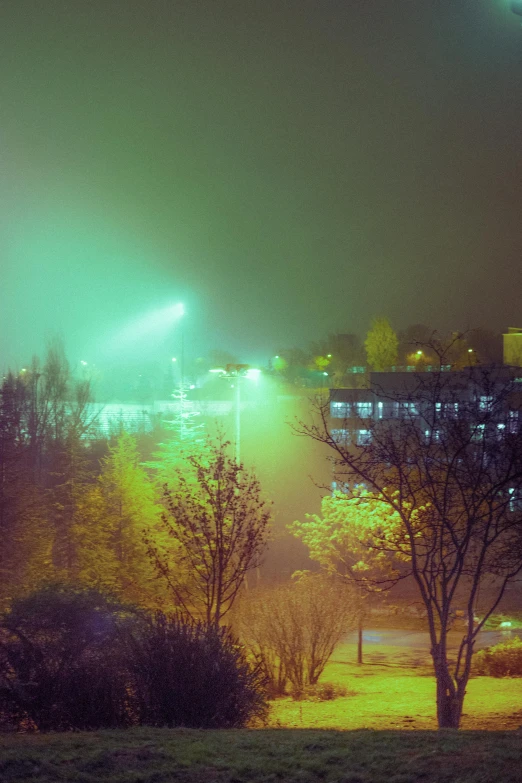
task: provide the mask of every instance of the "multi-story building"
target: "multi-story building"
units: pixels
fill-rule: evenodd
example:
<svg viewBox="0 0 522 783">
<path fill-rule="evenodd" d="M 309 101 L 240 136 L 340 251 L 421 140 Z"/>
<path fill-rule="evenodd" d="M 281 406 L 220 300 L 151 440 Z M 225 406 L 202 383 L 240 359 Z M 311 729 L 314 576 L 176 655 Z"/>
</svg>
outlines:
<svg viewBox="0 0 522 783">
<path fill-rule="evenodd" d="M 522 408 L 522 374 L 519 368 L 505 366 L 497 367 L 478 366 L 450 372 L 388 372 L 370 373 L 368 388 L 339 388 L 330 390 L 329 409 L 331 436 L 340 443 L 363 446 L 371 441 L 373 431 L 378 424 L 398 420 L 416 421 L 423 428 L 426 438 L 437 437 L 437 428 L 452 420 L 469 419 L 480 435 L 480 427 L 488 423 L 496 426 L 499 438 L 505 431 L 514 432 L 518 429 L 519 414 Z"/>
</svg>

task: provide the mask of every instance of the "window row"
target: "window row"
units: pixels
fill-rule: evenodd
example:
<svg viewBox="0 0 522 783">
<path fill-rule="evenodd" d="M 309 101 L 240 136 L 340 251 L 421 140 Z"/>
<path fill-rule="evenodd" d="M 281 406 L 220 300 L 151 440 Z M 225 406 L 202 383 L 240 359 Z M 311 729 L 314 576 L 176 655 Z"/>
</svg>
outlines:
<svg viewBox="0 0 522 783">
<path fill-rule="evenodd" d="M 397 418 L 407 418 L 419 416 L 421 407 L 420 403 L 412 401 L 378 401 L 375 407 L 376 418 L 380 419 Z M 352 418 L 374 418 L 374 403 L 367 401 L 347 402 L 331 401 L 330 406 L 330 417 L 343 419 Z M 435 414 L 437 418 L 456 419 L 461 415 L 465 415 L 465 405 L 458 402 L 435 402 Z M 479 403 L 479 410 L 485 412 L 492 411 L 490 397 L 481 397 Z M 519 418 L 519 410 L 509 410 L 508 415 L 511 422 Z M 510 431 L 514 431 L 510 426 Z"/>
<path fill-rule="evenodd" d="M 333 441 L 343 446 L 351 445 L 351 444 L 360 446 L 369 444 L 371 441 L 371 431 L 367 429 L 359 429 L 352 431 L 342 428 L 340 429 L 332 429 L 331 434 Z"/>
</svg>

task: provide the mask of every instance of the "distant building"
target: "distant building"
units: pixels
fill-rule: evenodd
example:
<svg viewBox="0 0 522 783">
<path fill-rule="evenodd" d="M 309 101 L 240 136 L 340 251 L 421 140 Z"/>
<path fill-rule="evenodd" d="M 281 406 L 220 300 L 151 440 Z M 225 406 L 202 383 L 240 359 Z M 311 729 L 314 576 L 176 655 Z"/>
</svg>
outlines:
<svg viewBox="0 0 522 783">
<path fill-rule="evenodd" d="M 369 389 L 352 388 L 330 389 L 329 399 L 330 429 L 332 437 L 340 443 L 362 446 L 370 442 L 377 423 L 403 419 L 417 420 L 420 427 L 426 427 L 426 437 L 433 437 L 433 432 L 428 429 L 428 421 L 442 422 L 465 417 L 468 411 L 483 411 L 486 415 L 498 389 L 503 389 L 512 384 L 511 392 L 506 397 L 504 406 L 499 412 L 498 430 L 500 438 L 506 425 L 511 433 L 518 430 L 519 414 L 522 408 L 522 378 L 510 367 L 483 367 L 477 366 L 458 371 L 444 373 L 444 381 L 440 383 L 440 373 L 390 372 L 370 373 Z M 437 388 L 441 389 L 437 400 Z M 434 410 L 427 410 L 427 406 L 431 406 Z"/>
</svg>

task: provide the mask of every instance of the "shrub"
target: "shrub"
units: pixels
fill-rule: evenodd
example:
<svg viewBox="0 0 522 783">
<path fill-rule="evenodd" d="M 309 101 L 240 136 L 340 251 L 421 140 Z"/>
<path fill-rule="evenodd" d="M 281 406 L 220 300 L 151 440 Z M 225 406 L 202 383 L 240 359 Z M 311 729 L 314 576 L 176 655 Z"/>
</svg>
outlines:
<svg viewBox="0 0 522 783">
<path fill-rule="evenodd" d="M 177 617 L 170 618 L 158 613 L 148 620 L 139 637 L 134 637 L 133 672 L 140 701 L 140 722 L 147 725 L 160 726 L 182 726 L 194 728 L 231 728 L 240 727 L 255 720 L 264 720 L 267 712 L 265 679 L 260 666 L 253 666 L 246 661 L 243 651 L 231 634 L 230 629 Z"/>
<path fill-rule="evenodd" d="M 2 621 L 0 628 L 0 721 L 4 728 L 31 728 L 43 731 L 125 726 L 132 722 L 132 707 L 128 689 L 120 625 L 131 616 L 107 596 L 95 590 L 77 590 L 64 586 L 52 586 L 43 589 L 26 598 L 17 600 Z"/>
<path fill-rule="evenodd" d="M 262 661 L 268 678 L 271 695 L 283 695 L 289 682 L 294 693 L 302 693 L 306 687 L 317 683 L 333 651 L 347 630 L 354 625 L 357 609 L 357 599 L 349 585 L 325 574 L 315 574 L 301 573 L 290 583 L 244 596 L 235 616 L 239 635 L 255 658 Z"/>
<path fill-rule="evenodd" d="M 99 592 L 54 585 L 15 603 L 0 625 L 0 728 L 47 731 L 82 730 L 140 725 L 222 728 L 238 727 L 265 717 L 267 710 L 262 669 L 249 663 L 228 629 L 159 614 L 151 615 L 121 605 Z"/>
<path fill-rule="evenodd" d="M 497 677 L 522 676 L 522 641 L 519 637 L 515 637 L 508 641 L 480 651 L 475 654 L 473 661 L 475 674 Z"/>
</svg>

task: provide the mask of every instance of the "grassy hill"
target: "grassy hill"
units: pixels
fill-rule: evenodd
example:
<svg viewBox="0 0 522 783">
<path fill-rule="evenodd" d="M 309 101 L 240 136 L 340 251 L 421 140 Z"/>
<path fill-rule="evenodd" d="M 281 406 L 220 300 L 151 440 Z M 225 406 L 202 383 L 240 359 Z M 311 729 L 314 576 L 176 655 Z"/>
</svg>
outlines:
<svg viewBox="0 0 522 783">
<path fill-rule="evenodd" d="M 0 780 L 4 783 L 153 783 L 176 781 L 184 783 L 268 783 L 282 781 L 305 783 L 434 783 L 519 783 L 522 778 L 522 737 L 517 732 L 404 732 L 284 730 L 197 731 L 193 730 L 135 729 L 127 731 L 114 731 L 74 734 L 0 737 Z"/>
</svg>

